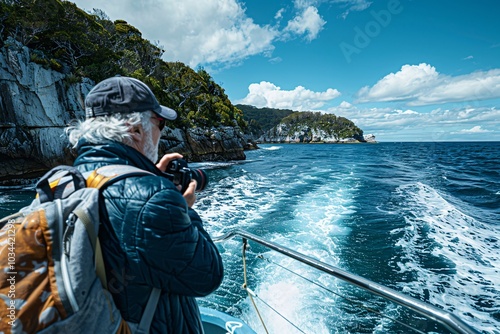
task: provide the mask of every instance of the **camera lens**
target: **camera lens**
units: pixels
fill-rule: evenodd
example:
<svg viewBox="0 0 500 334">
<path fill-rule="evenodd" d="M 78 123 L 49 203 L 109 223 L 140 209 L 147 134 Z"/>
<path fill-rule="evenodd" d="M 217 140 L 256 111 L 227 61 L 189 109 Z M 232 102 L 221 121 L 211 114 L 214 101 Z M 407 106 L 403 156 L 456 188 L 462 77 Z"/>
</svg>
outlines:
<svg viewBox="0 0 500 334">
<path fill-rule="evenodd" d="M 197 184 L 196 191 L 200 191 L 204 189 L 208 183 L 208 176 L 204 170 L 200 169 L 191 169 L 191 177 L 197 181 Z"/>
<path fill-rule="evenodd" d="M 188 166 L 186 161 L 182 159 L 176 159 L 169 162 L 166 169 L 165 175 L 176 185 L 181 185 L 181 192 L 184 192 L 187 188 L 191 180 L 193 179 L 197 181 L 197 186 L 195 190 L 200 191 L 204 189 L 208 183 L 208 176 L 204 170 L 200 169 L 191 169 L 186 166 Z"/>
</svg>

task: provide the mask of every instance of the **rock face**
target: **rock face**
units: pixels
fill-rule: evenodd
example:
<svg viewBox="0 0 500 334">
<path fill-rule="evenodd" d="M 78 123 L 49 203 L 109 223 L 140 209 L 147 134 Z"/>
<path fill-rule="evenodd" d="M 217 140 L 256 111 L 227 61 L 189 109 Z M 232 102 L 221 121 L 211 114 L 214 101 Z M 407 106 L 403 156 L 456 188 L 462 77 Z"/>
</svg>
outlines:
<svg viewBox="0 0 500 334">
<path fill-rule="evenodd" d="M 54 166 L 61 164 L 72 164 L 74 159 L 63 129 L 74 119 L 84 119 L 84 98 L 95 83 L 87 78 L 75 83 L 70 76 L 43 67 L 30 61 L 30 50 L 8 39 L 0 50 L 0 184 L 6 185 L 19 183 L 19 181 L 39 176 Z M 186 132 L 176 129 L 164 129 L 160 147 L 160 153 L 171 152 L 179 152 L 191 161 L 216 160 L 245 160 L 244 150 L 247 144 L 243 135 L 238 128 L 225 127 L 218 129 L 193 129 Z"/>
<path fill-rule="evenodd" d="M 375 135 L 371 134 L 366 134 L 368 135 L 364 135 L 364 140 L 368 143 L 376 143 Z"/>
<path fill-rule="evenodd" d="M 184 131 L 177 129 L 173 129 L 166 127 L 163 131 L 159 149 L 160 153 L 178 152 L 184 155 L 184 158 L 190 161 L 215 161 L 238 160 L 244 160 L 246 157 L 244 153 L 244 149 L 251 149 L 251 144 L 247 142 L 241 130 L 237 127 L 223 127 L 208 129 L 195 128 Z"/>
<path fill-rule="evenodd" d="M 30 54 L 29 50 L 12 41 L 7 41 L 0 53 L 0 183 L 16 182 L 16 180 L 38 176 L 52 166 L 59 164 L 69 164 L 72 160 L 67 141 L 62 137 L 65 126 L 74 118 L 84 117 L 83 108 L 83 97 L 88 93 L 92 86 L 91 81 L 85 80 L 81 83 L 69 85 L 63 74 L 46 69 L 37 64 L 30 61 Z"/>
</svg>

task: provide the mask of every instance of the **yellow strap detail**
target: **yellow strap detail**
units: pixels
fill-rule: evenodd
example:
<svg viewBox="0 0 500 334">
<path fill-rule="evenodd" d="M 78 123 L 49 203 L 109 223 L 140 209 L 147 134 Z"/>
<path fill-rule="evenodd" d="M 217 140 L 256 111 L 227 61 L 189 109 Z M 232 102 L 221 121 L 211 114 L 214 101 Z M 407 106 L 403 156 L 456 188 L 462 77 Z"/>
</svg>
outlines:
<svg viewBox="0 0 500 334">
<path fill-rule="evenodd" d="M 109 176 L 105 176 L 101 174 L 98 173 L 95 169 L 89 176 L 86 181 L 86 183 L 87 187 L 96 188 L 100 188 L 109 180 L 118 175 L 116 174 Z"/>
<path fill-rule="evenodd" d="M 49 183 L 50 188 L 53 190 L 59 183 L 61 179 L 60 178 L 58 179 L 53 181 Z"/>
<path fill-rule="evenodd" d="M 96 185 L 105 177 L 102 175 L 98 174 L 96 170 L 95 169 L 87 179 L 86 183 L 87 187 L 96 188 Z"/>
</svg>

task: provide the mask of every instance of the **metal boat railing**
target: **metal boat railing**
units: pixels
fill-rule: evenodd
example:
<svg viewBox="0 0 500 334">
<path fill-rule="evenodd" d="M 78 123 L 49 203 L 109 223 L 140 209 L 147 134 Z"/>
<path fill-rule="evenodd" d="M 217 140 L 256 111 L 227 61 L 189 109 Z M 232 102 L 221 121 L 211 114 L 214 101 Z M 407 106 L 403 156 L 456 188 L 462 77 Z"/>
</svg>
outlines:
<svg viewBox="0 0 500 334">
<path fill-rule="evenodd" d="M 453 333 L 460 334 L 476 334 L 480 333 L 453 314 L 417 299 L 406 295 L 395 290 L 335 267 L 303 254 L 245 231 L 236 229 L 229 232 L 223 235 L 213 238 L 214 242 L 220 242 L 240 236 L 245 244 L 248 239 L 268 248 L 335 277 L 365 290 L 371 293 L 382 297 L 420 314 L 441 324 Z"/>
</svg>

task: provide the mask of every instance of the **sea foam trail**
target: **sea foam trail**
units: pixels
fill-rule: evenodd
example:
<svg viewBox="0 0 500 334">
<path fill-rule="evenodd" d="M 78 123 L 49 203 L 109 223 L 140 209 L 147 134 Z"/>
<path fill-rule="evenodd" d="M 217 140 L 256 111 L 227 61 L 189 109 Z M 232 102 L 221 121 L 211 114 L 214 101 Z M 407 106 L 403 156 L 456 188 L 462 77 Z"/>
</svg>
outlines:
<svg viewBox="0 0 500 334">
<path fill-rule="evenodd" d="M 331 333 L 331 329 L 343 322 L 356 321 L 337 306 L 337 296 L 309 282 L 313 281 L 333 291 L 338 291 L 338 280 L 291 259 L 272 252 L 268 252 L 263 255 L 269 262 L 253 269 L 256 280 L 255 292 L 264 301 L 270 305 L 293 324 L 289 323 L 265 305 L 260 304 L 265 311 L 262 316 L 271 333 L 299 333 L 302 329 L 307 333 Z M 352 212 L 352 200 L 355 188 L 347 182 L 327 182 L 311 188 L 305 192 L 296 192 L 304 182 L 297 180 L 287 185 L 286 193 L 300 193 L 299 198 L 287 201 L 287 210 L 291 213 L 286 231 L 273 231 L 266 237 L 277 243 L 314 258 L 335 266 L 339 263 L 337 246 L 334 240 L 349 234 L 350 229 L 342 225 L 343 218 Z M 263 328 L 256 316 L 252 306 L 248 303 L 246 320 L 256 328 Z M 316 177 L 309 175 L 305 177 L 313 179 Z"/>
<path fill-rule="evenodd" d="M 214 190 L 200 197 L 201 214 L 203 218 L 210 223 L 207 227 L 212 235 L 220 235 L 222 231 L 226 231 L 236 228 L 244 229 L 302 253 L 336 266 L 339 261 L 335 237 L 341 238 L 350 233 L 349 228 L 342 225 L 343 218 L 353 212 L 353 193 L 357 190 L 350 183 L 349 176 L 335 176 L 330 169 L 311 169 L 297 177 L 297 172 L 293 168 L 283 169 L 265 177 L 257 174 L 243 172 L 240 176 L 229 176 L 212 185 Z M 337 297 L 314 285 L 300 277 L 291 273 L 287 269 L 316 282 L 320 282 L 330 289 L 337 290 L 337 280 L 293 260 L 284 257 L 274 252 L 265 250 L 264 256 L 266 261 L 258 260 L 249 263 L 249 287 L 255 291 L 259 297 L 299 327 L 309 333 L 329 333 L 334 321 L 344 321 L 342 311 L 334 304 Z M 270 332 L 301 333 L 260 301 L 257 301 L 264 314 L 262 315 Z M 241 259 L 238 253 L 241 252 L 241 243 L 224 243 L 223 256 L 229 272 L 238 270 L 241 275 Z M 237 305 L 232 308 L 248 323 L 256 328 L 263 328 L 248 298 L 237 300 L 233 299 Z M 234 287 L 239 277 L 228 277 L 225 284 Z M 289 182 L 275 183 L 276 173 L 281 178 L 286 178 Z M 251 243 L 249 253 L 258 248 Z M 217 210 L 203 210 L 203 208 L 217 208 Z M 332 314 L 336 315 L 336 319 L 332 319 Z"/>
<path fill-rule="evenodd" d="M 398 264 L 402 273 L 408 273 L 415 276 L 413 282 L 401 283 L 403 291 L 422 296 L 434 305 L 440 305 L 458 315 L 477 329 L 490 333 L 499 333 L 500 295 L 496 287 L 500 286 L 500 242 L 498 238 L 500 228 L 480 222 L 447 201 L 438 191 L 423 183 L 416 183 L 398 187 L 397 193 L 402 199 L 400 209 L 406 223 L 406 227 L 393 230 L 392 234 L 403 234 L 395 246 L 400 246 L 404 254 Z"/>
<path fill-rule="evenodd" d="M 280 146 L 272 146 L 268 147 L 263 147 L 262 149 L 270 151 L 273 151 L 282 149 L 282 147 Z"/>
</svg>

